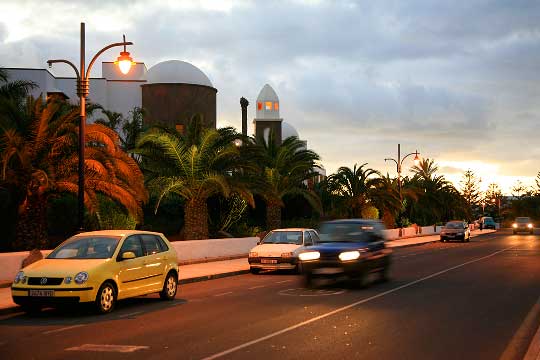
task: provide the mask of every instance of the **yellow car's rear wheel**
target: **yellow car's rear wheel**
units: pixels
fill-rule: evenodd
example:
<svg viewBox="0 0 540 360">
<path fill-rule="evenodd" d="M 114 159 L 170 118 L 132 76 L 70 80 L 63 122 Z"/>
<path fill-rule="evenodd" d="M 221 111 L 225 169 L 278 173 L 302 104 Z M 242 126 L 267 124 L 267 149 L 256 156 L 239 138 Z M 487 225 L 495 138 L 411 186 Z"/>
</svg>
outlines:
<svg viewBox="0 0 540 360">
<path fill-rule="evenodd" d="M 103 314 L 110 313 L 114 308 L 116 304 L 116 296 L 117 298 L 116 290 L 113 284 L 109 282 L 104 282 L 101 286 L 97 294 L 95 302 L 96 309 L 98 313 Z"/>
<path fill-rule="evenodd" d="M 169 272 L 165 280 L 162 291 L 160 293 L 160 298 L 164 300 L 172 300 L 175 298 L 177 290 L 178 282 L 177 277 L 173 272 Z"/>
</svg>

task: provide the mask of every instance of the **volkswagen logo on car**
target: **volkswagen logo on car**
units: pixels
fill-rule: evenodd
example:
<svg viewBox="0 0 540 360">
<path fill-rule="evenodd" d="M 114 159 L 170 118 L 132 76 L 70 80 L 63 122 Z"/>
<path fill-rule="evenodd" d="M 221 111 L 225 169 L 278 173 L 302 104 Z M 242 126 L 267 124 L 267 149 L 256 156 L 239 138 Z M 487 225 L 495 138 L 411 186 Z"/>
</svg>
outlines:
<svg viewBox="0 0 540 360">
<path fill-rule="evenodd" d="M 40 279 L 40 284 L 43 285 L 47 284 L 47 279 L 48 278 L 44 277 Z"/>
</svg>

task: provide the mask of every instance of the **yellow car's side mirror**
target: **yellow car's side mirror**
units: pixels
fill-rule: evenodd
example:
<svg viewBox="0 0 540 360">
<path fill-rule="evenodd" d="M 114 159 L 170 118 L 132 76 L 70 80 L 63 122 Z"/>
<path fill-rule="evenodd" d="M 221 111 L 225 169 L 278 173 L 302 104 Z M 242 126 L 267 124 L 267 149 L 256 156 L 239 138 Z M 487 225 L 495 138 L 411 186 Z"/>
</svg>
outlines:
<svg viewBox="0 0 540 360">
<path fill-rule="evenodd" d="M 134 252 L 130 251 L 125 251 L 127 252 L 122 253 L 122 260 L 132 259 L 136 257 Z"/>
</svg>

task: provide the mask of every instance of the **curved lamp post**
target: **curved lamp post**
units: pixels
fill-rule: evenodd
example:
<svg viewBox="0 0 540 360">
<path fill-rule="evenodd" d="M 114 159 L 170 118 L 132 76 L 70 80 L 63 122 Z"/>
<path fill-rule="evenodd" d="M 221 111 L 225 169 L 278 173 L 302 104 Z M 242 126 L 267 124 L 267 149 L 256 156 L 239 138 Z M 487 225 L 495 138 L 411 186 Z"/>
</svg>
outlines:
<svg viewBox="0 0 540 360">
<path fill-rule="evenodd" d="M 80 102 L 79 146 L 78 177 L 78 219 L 79 231 L 84 231 L 84 199 L 85 185 L 84 178 L 85 136 L 86 114 L 86 99 L 89 93 L 89 78 L 92 67 L 99 56 L 106 51 L 114 47 L 123 46 L 124 50 L 115 62 L 119 67 L 123 74 L 127 74 L 134 63 L 130 55 L 126 50 L 126 45 L 132 45 L 132 42 L 126 42 L 124 34 L 123 42 L 115 43 L 106 46 L 95 54 L 87 68 L 85 68 L 85 23 L 80 23 L 80 65 L 79 69 L 70 61 L 62 59 L 54 59 L 46 61 L 51 68 L 53 63 L 64 63 L 69 65 L 75 72 L 77 79 L 77 92 Z"/>
<path fill-rule="evenodd" d="M 410 156 L 415 155 L 414 160 L 413 160 L 416 167 L 420 162 L 419 153 L 417 150 L 404 156 L 402 159 L 401 155 L 401 151 L 400 144 L 398 144 L 398 154 L 397 159 L 391 158 L 385 158 L 384 161 L 392 161 L 396 163 L 396 167 L 398 175 L 398 188 L 400 200 L 401 205 L 403 201 L 402 196 L 402 184 L 401 180 L 402 166 L 405 159 Z M 402 234 L 401 211 L 401 208 L 399 218 L 400 222 L 399 233 L 400 238 Z"/>
</svg>

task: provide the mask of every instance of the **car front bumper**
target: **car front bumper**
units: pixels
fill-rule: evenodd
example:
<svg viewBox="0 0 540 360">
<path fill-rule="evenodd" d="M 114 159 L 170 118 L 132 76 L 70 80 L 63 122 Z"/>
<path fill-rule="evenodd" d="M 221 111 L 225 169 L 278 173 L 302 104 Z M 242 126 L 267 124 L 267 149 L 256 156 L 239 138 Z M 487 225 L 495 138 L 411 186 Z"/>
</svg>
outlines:
<svg viewBox="0 0 540 360">
<path fill-rule="evenodd" d="M 267 257 L 259 257 L 255 258 L 247 258 L 251 268 L 254 268 L 266 270 L 291 270 L 296 268 L 298 262 L 298 258 L 289 258 Z"/>
<path fill-rule="evenodd" d="M 45 306 L 50 305 L 56 305 L 70 303 L 82 303 L 95 301 L 97 289 L 92 286 L 70 287 L 45 287 L 27 286 L 15 284 L 11 289 L 12 298 L 15 303 L 19 305 L 41 305 Z M 30 296 L 31 290 L 37 290 L 54 291 L 53 296 Z"/>
</svg>

